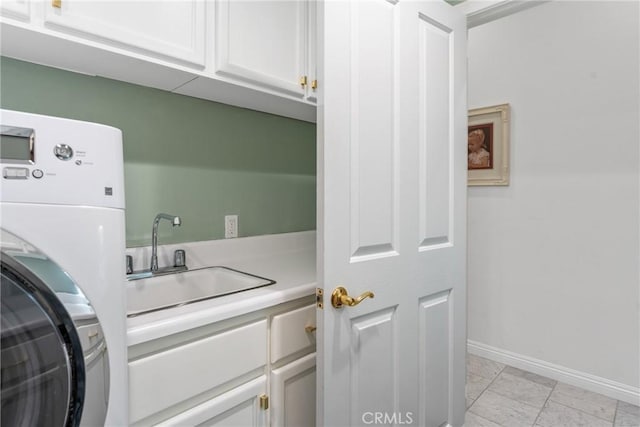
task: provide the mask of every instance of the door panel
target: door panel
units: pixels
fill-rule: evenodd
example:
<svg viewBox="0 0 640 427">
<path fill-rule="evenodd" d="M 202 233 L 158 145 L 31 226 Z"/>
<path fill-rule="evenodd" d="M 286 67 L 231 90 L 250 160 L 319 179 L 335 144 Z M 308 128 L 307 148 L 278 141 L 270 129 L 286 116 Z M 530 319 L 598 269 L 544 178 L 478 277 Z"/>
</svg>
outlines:
<svg viewBox="0 0 640 427">
<path fill-rule="evenodd" d="M 454 224 L 451 217 L 452 203 L 451 173 L 454 167 L 451 163 L 454 141 L 451 126 L 454 121 L 451 105 L 454 78 L 451 65 L 453 44 L 451 29 L 424 15 L 419 15 L 415 18 L 418 22 L 419 84 L 418 90 L 419 102 L 419 115 L 422 119 L 419 126 L 420 160 L 420 246 L 423 251 L 438 245 L 450 243 L 450 228 Z"/>
<path fill-rule="evenodd" d="M 426 404 L 419 410 L 418 425 L 431 426 L 440 426 L 448 420 L 449 397 L 449 373 L 452 368 L 450 364 L 449 347 L 450 342 L 449 337 L 452 332 L 450 325 L 449 305 L 450 291 L 444 291 L 421 299 L 419 305 L 419 363 L 420 369 L 419 401 Z"/>
<path fill-rule="evenodd" d="M 318 425 L 366 425 L 379 419 L 388 424 L 415 422 L 422 426 L 462 425 L 465 406 L 464 390 L 466 330 L 465 326 L 466 120 L 466 18 L 442 1 L 362 0 L 321 2 L 320 8 L 320 81 L 324 82 L 318 101 L 318 279 L 325 295 L 324 308 L 318 311 Z M 376 295 L 352 307 L 333 308 L 330 299 L 334 287 L 344 286 L 354 298 L 368 290 Z"/>
<path fill-rule="evenodd" d="M 351 341 L 350 361 L 351 389 L 349 393 L 352 397 L 351 412 L 351 425 L 359 425 L 363 422 L 362 418 L 364 413 L 385 412 L 391 413 L 397 412 L 399 379 L 398 374 L 397 320 L 396 307 L 387 308 L 358 317 L 351 320 Z M 373 397 L 359 393 L 361 389 L 378 391 Z"/>
<path fill-rule="evenodd" d="M 395 9 L 388 1 L 362 2 L 350 2 L 351 29 L 350 48 L 351 85 L 349 98 L 351 123 L 350 128 L 351 187 L 350 198 L 351 214 L 352 262 L 365 260 L 375 257 L 394 255 L 397 241 L 397 231 L 394 221 L 394 213 L 397 209 L 396 187 L 397 183 L 396 155 L 397 149 L 395 89 L 397 82 L 394 35 Z"/>
</svg>

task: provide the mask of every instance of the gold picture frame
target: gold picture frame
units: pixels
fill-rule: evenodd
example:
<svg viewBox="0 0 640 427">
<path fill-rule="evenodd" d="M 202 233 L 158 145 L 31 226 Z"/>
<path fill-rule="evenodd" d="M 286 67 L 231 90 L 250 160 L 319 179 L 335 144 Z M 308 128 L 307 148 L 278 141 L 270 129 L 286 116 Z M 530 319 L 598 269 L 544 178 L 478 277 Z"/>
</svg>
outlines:
<svg viewBox="0 0 640 427">
<path fill-rule="evenodd" d="M 510 109 L 509 103 L 469 110 L 468 117 L 468 186 L 509 186 L 509 132 Z"/>
</svg>

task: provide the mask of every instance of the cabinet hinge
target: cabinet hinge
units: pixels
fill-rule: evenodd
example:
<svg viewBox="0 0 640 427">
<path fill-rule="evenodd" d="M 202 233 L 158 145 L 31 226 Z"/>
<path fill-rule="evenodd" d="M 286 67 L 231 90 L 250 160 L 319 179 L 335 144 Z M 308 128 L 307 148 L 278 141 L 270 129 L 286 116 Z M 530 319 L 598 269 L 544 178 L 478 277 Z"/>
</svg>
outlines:
<svg viewBox="0 0 640 427">
<path fill-rule="evenodd" d="M 318 81 L 314 79 L 313 81 L 312 79 L 311 85 L 311 89 L 315 91 L 317 89 L 318 85 Z"/>
<path fill-rule="evenodd" d="M 323 309 L 323 289 L 321 288 L 316 288 L 316 300 L 317 308 L 319 309 Z"/>
<path fill-rule="evenodd" d="M 304 88 L 307 84 L 307 76 L 302 76 L 299 81 L 300 85 Z"/>
<path fill-rule="evenodd" d="M 269 397 L 265 394 L 263 394 L 259 396 L 259 403 L 260 409 L 265 410 L 267 410 L 269 407 Z"/>
</svg>

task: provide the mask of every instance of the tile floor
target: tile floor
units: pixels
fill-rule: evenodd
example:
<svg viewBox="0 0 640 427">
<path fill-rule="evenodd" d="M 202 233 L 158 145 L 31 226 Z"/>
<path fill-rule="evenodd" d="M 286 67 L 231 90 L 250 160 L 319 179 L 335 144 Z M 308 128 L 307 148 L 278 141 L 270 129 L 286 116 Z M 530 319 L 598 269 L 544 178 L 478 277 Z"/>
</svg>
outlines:
<svg viewBox="0 0 640 427">
<path fill-rule="evenodd" d="M 467 357 L 467 384 L 466 389 L 467 409 L 465 427 L 533 427 L 640 427 L 640 411 L 639 407 L 528 372 L 470 354 Z"/>
</svg>

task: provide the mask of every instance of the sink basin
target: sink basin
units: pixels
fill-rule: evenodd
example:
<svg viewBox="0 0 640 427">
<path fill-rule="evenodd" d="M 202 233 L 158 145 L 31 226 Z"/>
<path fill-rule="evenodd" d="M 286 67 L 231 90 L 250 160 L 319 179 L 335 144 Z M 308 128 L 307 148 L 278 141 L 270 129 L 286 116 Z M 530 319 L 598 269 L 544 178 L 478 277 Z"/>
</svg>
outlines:
<svg viewBox="0 0 640 427">
<path fill-rule="evenodd" d="M 275 281 L 226 267 L 216 266 L 151 277 L 128 282 L 127 287 L 127 316 L 130 317 L 205 300 L 242 291 L 275 284 Z"/>
</svg>

